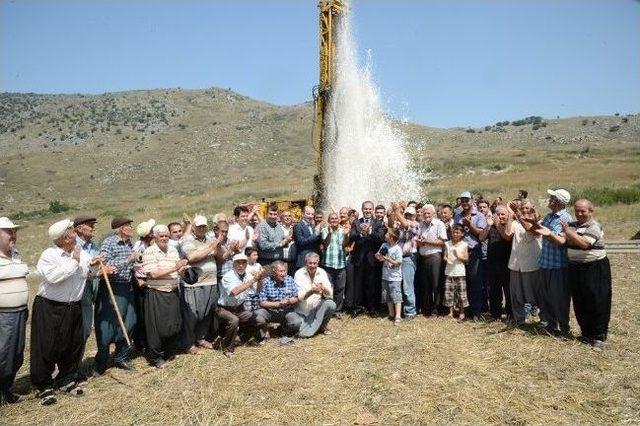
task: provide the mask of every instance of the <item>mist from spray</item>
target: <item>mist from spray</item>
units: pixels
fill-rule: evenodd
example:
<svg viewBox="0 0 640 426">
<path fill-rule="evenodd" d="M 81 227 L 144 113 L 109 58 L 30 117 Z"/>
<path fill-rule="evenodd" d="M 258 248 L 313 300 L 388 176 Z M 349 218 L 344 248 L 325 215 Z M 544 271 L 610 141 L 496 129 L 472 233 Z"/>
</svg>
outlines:
<svg viewBox="0 0 640 426">
<path fill-rule="evenodd" d="M 369 54 L 365 67 L 359 67 L 357 61 L 357 50 L 352 35 L 348 11 L 343 15 L 338 24 L 336 39 L 335 78 L 328 110 L 324 156 L 326 192 L 325 197 L 325 208 L 336 209 L 345 206 L 359 208 L 361 203 L 366 200 L 387 205 L 390 201 L 413 199 L 420 197 L 419 177 L 411 168 L 408 156 L 404 148 L 406 137 L 383 112 L 378 91 L 372 80 L 370 70 L 371 58 Z"/>
</svg>

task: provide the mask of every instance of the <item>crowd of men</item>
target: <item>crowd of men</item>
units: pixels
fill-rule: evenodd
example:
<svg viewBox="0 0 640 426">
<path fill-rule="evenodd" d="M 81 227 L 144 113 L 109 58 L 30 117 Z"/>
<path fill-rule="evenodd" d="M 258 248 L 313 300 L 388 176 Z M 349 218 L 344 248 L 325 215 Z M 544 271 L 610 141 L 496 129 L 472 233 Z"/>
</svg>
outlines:
<svg viewBox="0 0 640 426">
<path fill-rule="evenodd" d="M 584 198 L 574 203 L 575 221 L 569 212 L 570 195 L 565 189 L 548 190 L 548 213 L 542 218 L 523 189 L 514 200 L 504 203 L 500 197 L 490 201 L 463 191 L 454 205 L 396 201 L 385 207 L 365 200 L 360 211 L 347 207 L 326 214 L 306 205 L 298 222 L 291 211 L 282 211 L 270 204 L 263 219 L 256 209 L 238 206 L 230 217 L 220 213 L 209 220 L 203 213 L 164 225 L 150 219 L 133 227 L 133 220 L 120 216 L 111 221 L 112 232 L 98 245 L 94 240 L 96 217 L 81 216 L 56 222 L 47 230 L 52 245 L 44 250 L 36 266 L 40 284 L 31 309 L 30 378 L 43 405 L 55 404 L 57 391 L 81 397 L 84 378 L 78 369 L 92 328 L 95 332 L 97 347 L 93 373 L 100 376 L 111 366 L 125 370 L 133 369 L 130 359 L 135 351 L 145 355 L 150 365 L 163 369 L 178 353 L 197 355 L 204 350 L 219 348 L 230 358 L 238 345 L 262 345 L 274 334 L 280 344 L 289 344 L 297 337 L 311 337 L 319 333 L 330 334 L 329 320 L 361 315 L 380 316 L 386 304 L 390 323 L 397 325 L 421 314 L 428 317 L 444 315 L 460 320 L 504 320 L 516 327 L 531 323 L 553 335 L 570 336 L 569 318 L 571 298 L 582 338 L 597 350 L 605 348 L 611 305 L 611 274 L 600 225 L 593 218 L 593 204 Z M 28 311 L 27 268 L 16 248 L 18 226 L 4 216 L 0 223 L 0 403 L 14 403 L 20 398 L 10 391 L 17 372 L 23 362 Z"/>
</svg>

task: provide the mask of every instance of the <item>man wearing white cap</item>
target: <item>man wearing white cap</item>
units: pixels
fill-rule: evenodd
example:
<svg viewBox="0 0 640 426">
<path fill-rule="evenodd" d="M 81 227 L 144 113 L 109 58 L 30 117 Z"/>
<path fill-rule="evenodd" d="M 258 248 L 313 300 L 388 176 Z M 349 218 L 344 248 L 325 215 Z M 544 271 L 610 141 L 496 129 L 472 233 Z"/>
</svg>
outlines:
<svg viewBox="0 0 640 426">
<path fill-rule="evenodd" d="M 0 217 L 0 330 L 3 330 L 0 334 L 0 407 L 6 403 L 16 403 L 20 398 L 10 390 L 16 375 L 23 362 L 27 319 L 28 315 L 28 290 L 26 278 L 28 271 L 27 265 L 22 262 L 19 254 L 15 247 L 18 226 L 6 217 Z"/>
<path fill-rule="evenodd" d="M 195 215 L 193 221 L 190 235 L 184 239 L 182 251 L 197 276 L 197 282 L 189 284 L 183 281 L 181 294 L 183 305 L 183 343 L 189 354 L 197 354 L 199 348 L 213 349 L 213 344 L 209 341 L 218 297 L 217 284 L 217 272 L 216 255 L 219 249 L 219 241 L 207 232 L 208 228 L 208 222 L 206 217 L 202 215 Z"/>
<path fill-rule="evenodd" d="M 37 269 L 42 278 L 39 290 L 34 300 L 31 328 L 30 374 L 31 382 L 38 390 L 38 395 L 43 405 L 50 405 L 56 402 L 53 389 L 58 388 L 77 396 L 82 395 L 83 391 L 78 385 L 78 369 L 84 347 L 83 337 L 81 300 L 92 259 L 76 245 L 76 235 L 72 220 L 66 219 L 50 225 L 48 233 L 53 245 L 43 252 L 37 264 Z M 56 379 L 51 377 L 57 366 L 58 372 Z"/>
<path fill-rule="evenodd" d="M 534 231 L 543 236 L 541 252 L 538 261 L 540 279 L 539 283 L 540 287 L 539 291 L 541 325 L 545 327 L 548 332 L 555 333 L 559 331 L 564 334 L 569 334 L 570 290 L 568 279 L 568 262 L 567 249 L 565 245 L 566 239 L 562 226 L 562 222 L 572 222 L 573 218 L 566 208 L 570 200 L 570 193 L 564 189 L 546 190 L 549 195 L 548 207 L 552 211 L 545 216 L 540 224 L 534 224 Z"/>
<path fill-rule="evenodd" d="M 233 256 L 233 269 L 227 272 L 222 279 L 218 306 L 216 312 L 220 319 L 224 327 L 223 350 L 225 355 L 229 356 L 233 353 L 238 340 L 238 332 L 240 323 L 247 324 L 253 322 L 255 325 L 255 312 L 245 309 L 245 301 L 250 296 L 256 294 L 258 285 L 266 274 L 265 269 L 261 269 L 255 274 L 246 274 L 248 259 L 245 254 L 241 253 Z"/>
<path fill-rule="evenodd" d="M 144 305 L 146 299 L 147 287 L 145 286 L 146 276 L 142 269 L 142 256 L 145 250 L 152 245 L 154 238 L 153 230 L 156 223 L 155 219 L 150 219 L 140 223 L 136 228 L 136 233 L 140 239 L 133 244 L 133 252 L 140 254 L 133 265 L 135 278 L 134 295 L 136 314 L 136 324 L 133 336 L 134 344 L 138 350 L 146 350 L 147 346 L 146 341 L 146 333 Z"/>
</svg>

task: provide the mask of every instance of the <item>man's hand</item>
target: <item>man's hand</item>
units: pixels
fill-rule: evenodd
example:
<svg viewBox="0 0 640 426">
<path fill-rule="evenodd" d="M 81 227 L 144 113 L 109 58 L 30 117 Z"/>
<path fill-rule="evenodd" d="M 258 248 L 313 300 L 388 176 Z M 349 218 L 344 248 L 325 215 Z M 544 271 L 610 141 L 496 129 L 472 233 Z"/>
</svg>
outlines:
<svg viewBox="0 0 640 426">
<path fill-rule="evenodd" d="M 75 246 L 72 252 L 71 257 L 78 262 L 80 261 L 80 251 L 81 251 L 79 246 Z"/>
<path fill-rule="evenodd" d="M 93 266 L 97 264 L 105 262 L 103 256 L 99 255 L 91 259 L 90 263 L 90 266 Z"/>
<path fill-rule="evenodd" d="M 543 226 L 540 226 L 535 229 L 535 231 L 536 233 L 544 237 L 551 235 L 551 230 Z"/>
<path fill-rule="evenodd" d="M 189 263 L 187 259 L 181 259 L 176 262 L 175 269 L 177 272 L 181 272 L 187 267 Z"/>
<path fill-rule="evenodd" d="M 561 222 L 562 229 L 566 232 L 569 228 L 568 222 L 564 219 L 562 219 Z"/>
<path fill-rule="evenodd" d="M 187 213 L 183 213 L 182 218 L 183 223 L 186 225 L 190 224 L 191 223 L 191 219 L 189 215 Z"/>
<path fill-rule="evenodd" d="M 463 226 L 468 227 L 471 225 L 471 215 L 469 215 L 462 218 L 461 222 Z"/>
<path fill-rule="evenodd" d="M 131 253 L 128 258 L 128 263 L 139 261 L 141 261 L 141 257 L 142 257 L 141 253 L 135 251 Z"/>
</svg>

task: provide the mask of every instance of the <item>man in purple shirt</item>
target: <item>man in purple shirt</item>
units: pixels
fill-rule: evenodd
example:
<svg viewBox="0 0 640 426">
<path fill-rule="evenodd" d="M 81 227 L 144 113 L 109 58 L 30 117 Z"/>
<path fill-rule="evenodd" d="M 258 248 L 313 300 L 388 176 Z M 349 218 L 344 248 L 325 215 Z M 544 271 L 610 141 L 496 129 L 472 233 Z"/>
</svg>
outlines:
<svg viewBox="0 0 640 426">
<path fill-rule="evenodd" d="M 463 210 L 454 216 L 454 224 L 461 224 L 464 229 L 464 235 L 463 240 L 467 243 L 469 250 L 469 259 L 466 265 L 466 278 L 469 303 L 469 309 L 472 320 L 476 320 L 480 319 L 482 299 L 482 284 L 478 272 L 479 268 L 479 264 L 482 254 L 481 246 L 479 238 L 480 232 L 487 227 L 486 217 L 476 210 L 471 202 L 472 197 L 470 192 L 466 191 L 460 194 L 460 206 Z"/>
</svg>

